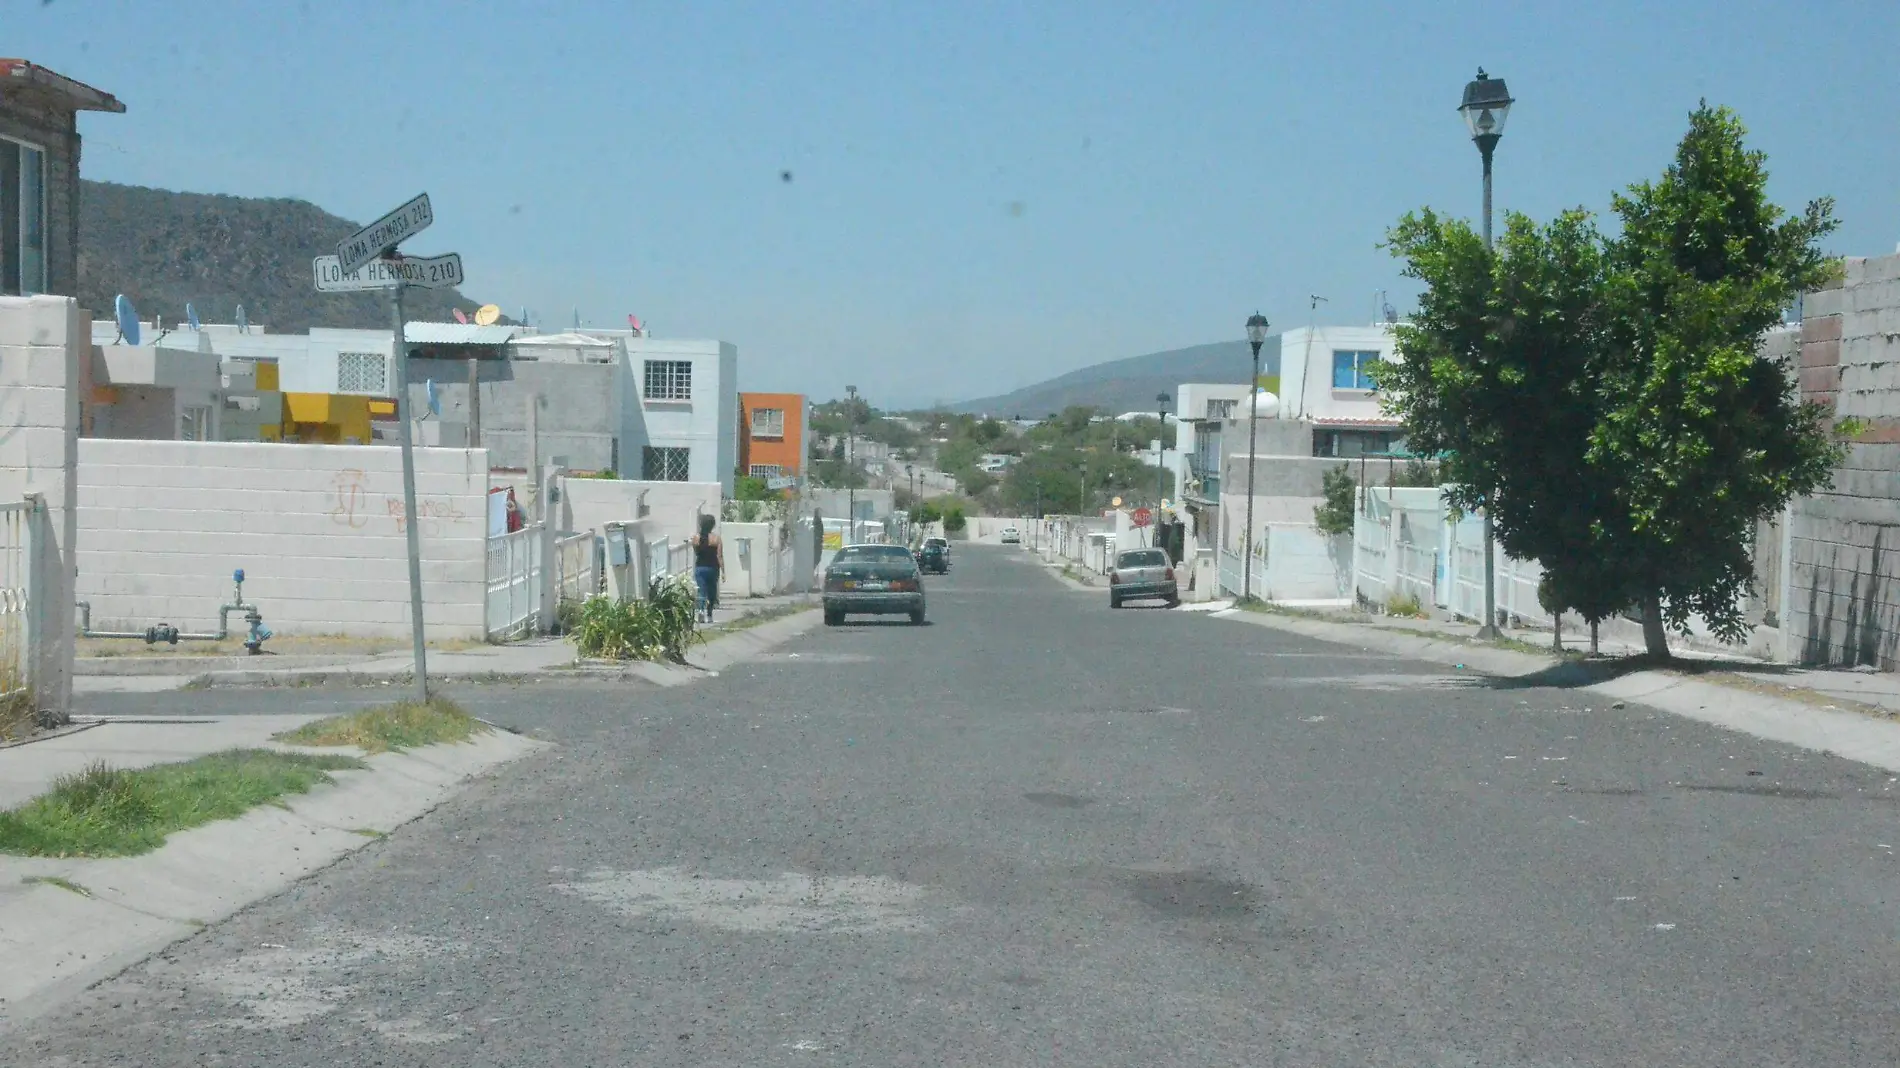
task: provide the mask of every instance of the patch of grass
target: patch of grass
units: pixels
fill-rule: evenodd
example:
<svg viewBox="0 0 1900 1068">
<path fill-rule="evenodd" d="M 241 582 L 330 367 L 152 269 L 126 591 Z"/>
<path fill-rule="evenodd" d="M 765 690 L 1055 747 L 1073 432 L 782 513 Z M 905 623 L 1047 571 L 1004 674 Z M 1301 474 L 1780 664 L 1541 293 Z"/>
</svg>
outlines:
<svg viewBox="0 0 1900 1068">
<path fill-rule="evenodd" d="M 21 883 L 31 885 L 39 884 L 53 886 L 84 897 L 93 897 L 92 893 L 84 887 L 70 880 L 57 876 L 27 876 L 22 878 Z"/>
<path fill-rule="evenodd" d="M 347 756 L 286 753 L 268 750 L 240 749 L 207 755 L 188 761 L 134 769 L 117 769 L 98 761 L 79 773 L 58 777 L 50 791 L 14 809 L 0 811 L 0 852 L 36 856 L 131 856 L 157 849 L 170 833 L 241 815 L 253 807 L 333 781 L 329 771 L 364 767 L 361 761 Z"/>
<path fill-rule="evenodd" d="M 0 700 L 0 741 L 12 741 L 34 733 L 40 723 L 30 692 L 23 689 Z M 0 679 L 0 689 L 8 684 Z"/>
<path fill-rule="evenodd" d="M 344 715 L 322 719 L 274 736 L 274 740 L 289 744 L 307 746 L 355 746 L 370 754 L 394 751 L 446 742 L 460 742 L 489 729 L 454 702 L 438 696 L 423 702 L 404 700 Z"/>
<path fill-rule="evenodd" d="M 372 828 L 350 828 L 349 833 L 373 839 L 383 839 L 388 837 L 387 832 L 383 832 Z"/>
</svg>

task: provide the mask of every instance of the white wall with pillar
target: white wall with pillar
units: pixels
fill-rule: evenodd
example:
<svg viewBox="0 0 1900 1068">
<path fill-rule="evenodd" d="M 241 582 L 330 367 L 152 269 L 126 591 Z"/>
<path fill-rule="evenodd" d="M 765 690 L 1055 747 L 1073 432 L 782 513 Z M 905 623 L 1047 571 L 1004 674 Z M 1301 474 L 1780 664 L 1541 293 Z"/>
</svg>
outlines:
<svg viewBox="0 0 1900 1068">
<path fill-rule="evenodd" d="M 71 297 L 39 296 L 22 298 L 0 297 L 0 503 L 35 499 L 30 534 L 31 557 L 22 561 L 28 594 L 21 633 L 25 643 L 23 662 L 36 705 L 61 717 L 70 713 L 72 660 L 74 652 L 74 577 L 77 522 L 77 462 L 80 396 L 90 386 L 91 344 L 90 318 Z"/>
</svg>

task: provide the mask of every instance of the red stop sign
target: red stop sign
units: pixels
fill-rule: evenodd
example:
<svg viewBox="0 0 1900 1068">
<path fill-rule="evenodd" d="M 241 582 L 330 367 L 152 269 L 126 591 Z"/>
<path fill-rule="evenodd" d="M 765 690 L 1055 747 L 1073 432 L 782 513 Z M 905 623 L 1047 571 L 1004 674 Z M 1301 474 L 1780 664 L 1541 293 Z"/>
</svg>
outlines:
<svg viewBox="0 0 1900 1068">
<path fill-rule="evenodd" d="M 1147 527 L 1153 520 L 1153 512 L 1148 507 L 1139 507 L 1132 512 L 1131 519 L 1134 526 L 1138 528 Z"/>
</svg>

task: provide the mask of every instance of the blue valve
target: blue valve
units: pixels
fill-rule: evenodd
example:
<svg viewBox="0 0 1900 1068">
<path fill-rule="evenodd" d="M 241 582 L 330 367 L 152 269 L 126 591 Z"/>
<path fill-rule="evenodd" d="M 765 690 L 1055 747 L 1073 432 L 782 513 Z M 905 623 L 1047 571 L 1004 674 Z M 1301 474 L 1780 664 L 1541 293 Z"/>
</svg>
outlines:
<svg viewBox="0 0 1900 1068">
<path fill-rule="evenodd" d="M 234 582 L 240 585 L 245 581 L 245 573 L 243 569 L 238 569 L 234 571 Z"/>
</svg>

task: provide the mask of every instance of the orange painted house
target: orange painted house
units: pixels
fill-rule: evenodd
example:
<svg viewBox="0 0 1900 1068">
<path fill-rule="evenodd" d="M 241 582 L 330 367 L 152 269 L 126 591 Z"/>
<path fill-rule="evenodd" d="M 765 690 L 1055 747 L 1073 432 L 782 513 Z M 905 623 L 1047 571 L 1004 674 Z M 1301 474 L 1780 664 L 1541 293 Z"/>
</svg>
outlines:
<svg viewBox="0 0 1900 1068">
<path fill-rule="evenodd" d="M 805 426 L 806 398 L 803 394 L 740 392 L 740 404 L 738 473 L 767 478 L 779 476 L 802 477 L 805 465 Z"/>
</svg>

